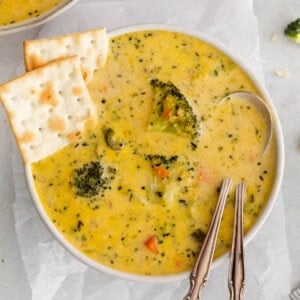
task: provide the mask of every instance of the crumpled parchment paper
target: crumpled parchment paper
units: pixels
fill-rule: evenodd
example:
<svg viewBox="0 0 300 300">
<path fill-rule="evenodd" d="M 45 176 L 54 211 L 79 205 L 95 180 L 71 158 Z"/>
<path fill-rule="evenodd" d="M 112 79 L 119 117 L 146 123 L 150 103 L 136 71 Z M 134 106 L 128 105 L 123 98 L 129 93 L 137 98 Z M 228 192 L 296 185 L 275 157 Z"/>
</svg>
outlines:
<svg viewBox="0 0 300 300">
<path fill-rule="evenodd" d="M 32 300 L 65 299 L 104 299 L 108 300 L 123 299 L 154 300 L 183 299 L 189 287 L 188 279 L 179 282 L 155 284 L 139 283 L 131 282 L 109 276 L 86 266 L 68 253 L 51 235 L 39 217 L 31 200 L 26 183 L 22 162 L 14 140 L 13 147 L 12 160 L 16 200 L 13 206 L 18 243 L 32 293 Z M 243 59 L 258 76 L 262 78 L 262 72 L 260 64 L 257 24 L 252 5 L 252 0 L 201 0 L 169 0 L 143 0 L 103 1 L 82 0 L 66 13 L 40 28 L 37 38 L 57 35 L 104 26 L 109 30 L 123 26 L 141 23 L 166 23 L 189 29 L 196 29 L 219 40 L 240 55 Z M 290 291 L 290 284 L 287 279 L 291 273 L 285 232 L 284 208 L 280 195 L 271 215 L 262 229 L 254 239 L 245 249 L 246 267 L 246 280 L 245 299 L 285 299 Z M 227 286 L 228 261 L 211 271 L 209 280 L 203 294 L 203 299 L 225 299 L 229 297 Z"/>
</svg>

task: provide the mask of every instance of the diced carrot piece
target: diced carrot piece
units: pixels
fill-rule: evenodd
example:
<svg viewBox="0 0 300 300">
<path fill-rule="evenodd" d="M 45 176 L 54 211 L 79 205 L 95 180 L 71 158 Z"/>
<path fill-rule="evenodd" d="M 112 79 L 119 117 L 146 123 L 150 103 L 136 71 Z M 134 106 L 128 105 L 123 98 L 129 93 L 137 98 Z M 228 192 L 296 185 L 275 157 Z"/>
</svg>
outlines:
<svg viewBox="0 0 300 300">
<path fill-rule="evenodd" d="M 165 168 L 161 166 L 153 166 L 153 169 L 156 175 L 161 178 L 165 178 L 169 176 L 169 171 Z"/>
<path fill-rule="evenodd" d="M 104 85 L 103 87 L 102 85 L 102 91 L 103 93 L 107 93 L 108 89 L 108 86 Z"/>
<path fill-rule="evenodd" d="M 170 119 L 171 114 L 171 110 L 167 108 L 164 108 L 163 113 L 163 119 L 167 121 L 168 120 Z"/>
<path fill-rule="evenodd" d="M 181 260 L 177 260 L 175 263 L 176 267 L 180 269 L 183 269 L 184 264 L 183 263 Z"/>
<path fill-rule="evenodd" d="M 201 182 L 209 184 L 211 181 L 210 175 L 207 170 L 201 169 L 198 174 L 198 177 Z"/>
<path fill-rule="evenodd" d="M 251 151 L 248 155 L 248 161 L 252 163 L 254 163 L 256 161 L 256 157 L 254 153 L 252 152 Z"/>
<path fill-rule="evenodd" d="M 149 237 L 144 243 L 147 248 L 152 252 L 156 254 L 158 253 L 158 240 L 156 235 L 153 235 Z"/>
</svg>

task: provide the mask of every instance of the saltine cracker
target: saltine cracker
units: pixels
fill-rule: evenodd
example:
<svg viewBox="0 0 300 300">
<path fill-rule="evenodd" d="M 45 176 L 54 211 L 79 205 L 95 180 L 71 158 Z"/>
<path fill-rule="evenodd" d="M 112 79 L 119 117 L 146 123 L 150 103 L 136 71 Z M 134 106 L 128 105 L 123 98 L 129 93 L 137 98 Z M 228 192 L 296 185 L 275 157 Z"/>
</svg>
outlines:
<svg viewBox="0 0 300 300">
<path fill-rule="evenodd" d="M 93 76 L 93 72 L 98 69 L 99 66 L 105 65 L 108 49 L 108 41 L 105 27 L 84 32 L 74 33 L 66 35 L 36 40 L 28 40 L 23 42 L 24 50 L 24 57 L 26 70 L 29 71 L 56 59 L 77 55 L 80 59 L 82 73 L 86 83 L 88 84 L 91 80 Z"/>
<path fill-rule="evenodd" d="M 34 70 L 26 73 L 0 86 L 0 98 L 3 104 L 7 114 L 25 164 L 30 164 L 48 156 L 65 146 L 71 142 L 77 142 L 81 137 L 85 122 L 94 111 L 93 104 L 86 85 L 82 76 L 80 65 L 80 61 L 78 57 L 74 56 L 67 58 L 59 59 Z"/>
</svg>

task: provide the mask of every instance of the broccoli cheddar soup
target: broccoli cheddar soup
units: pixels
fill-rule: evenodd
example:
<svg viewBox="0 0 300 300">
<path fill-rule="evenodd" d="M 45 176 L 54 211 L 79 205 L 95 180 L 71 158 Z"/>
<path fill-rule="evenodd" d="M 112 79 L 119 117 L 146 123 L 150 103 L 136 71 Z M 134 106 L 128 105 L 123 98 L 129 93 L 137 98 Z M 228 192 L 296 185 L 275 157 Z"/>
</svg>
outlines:
<svg viewBox="0 0 300 300">
<path fill-rule="evenodd" d="M 89 87 L 97 112 L 97 119 L 88 121 L 81 140 L 32 165 L 35 186 L 46 213 L 64 237 L 81 252 L 95 261 L 115 269 L 131 273 L 151 275 L 176 273 L 191 270 L 207 232 L 218 197 L 222 181 L 230 176 L 235 184 L 244 179 L 247 187 L 244 208 L 244 228 L 246 233 L 254 225 L 269 195 L 274 178 L 276 153 L 274 137 L 266 154 L 259 158 L 264 146 L 266 135 L 266 124 L 258 109 L 252 104 L 242 99 L 228 99 L 220 104 L 220 100 L 226 95 L 239 90 L 258 93 L 254 85 L 243 71 L 232 60 L 219 50 L 202 41 L 190 36 L 173 32 L 155 30 L 130 33 L 111 38 L 106 65 L 97 70 Z M 225 208 L 217 243 L 215 257 L 224 254 L 231 246 L 234 209 L 234 187 L 232 189 Z"/>
<path fill-rule="evenodd" d="M 31 18 L 35 18 L 48 11 L 63 1 L 61 0 L 6 0 L 0 0 L 0 26 L 12 24 L 20 22 Z"/>
</svg>

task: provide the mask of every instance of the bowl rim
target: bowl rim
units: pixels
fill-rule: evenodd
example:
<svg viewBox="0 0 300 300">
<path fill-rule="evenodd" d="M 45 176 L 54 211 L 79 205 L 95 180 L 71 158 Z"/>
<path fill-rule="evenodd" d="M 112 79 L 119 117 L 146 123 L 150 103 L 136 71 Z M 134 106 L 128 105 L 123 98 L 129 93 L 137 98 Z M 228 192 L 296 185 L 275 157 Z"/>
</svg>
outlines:
<svg viewBox="0 0 300 300">
<path fill-rule="evenodd" d="M 0 28 L 0 36 L 5 35 L 16 33 L 30 29 L 31 29 L 38 26 L 43 24 L 57 17 L 73 6 L 73 5 L 79 1 L 80 0 L 62 0 L 62 2 L 50 9 L 46 11 L 39 16 L 30 18 L 23 21 L 18 22 L 11 24 L 5 25 L 1 25 Z"/>
<path fill-rule="evenodd" d="M 245 236 L 244 241 L 245 246 L 249 243 L 260 230 L 266 221 L 270 214 L 278 196 L 281 186 L 284 169 L 284 143 L 282 130 L 279 118 L 269 95 L 263 83 L 247 65 L 241 57 L 231 49 L 230 49 L 219 41 L 196 30 L 191 29 L 187 29 L 177 26 L 165 24 L 148 23 L 121 27 L 107 32 L 108 39 L 127 33 L 132 33 L 137 31 L 156 30 L 162 30 L 186 34 L 198 39 L 202 40 L 221 51 L 235 62 L 252 81 L 262 97 L 266 102 L 270 109 L 274 122 L 273 130 L 277 149 L 276 166 L 274 181 L 268 200 L 263 209 L 256 222 Z M 129 273 L 108 267 L 102 264 L 96 262 L 79 251 L 66 239 L 62 235 L 50 220 L 38 198 L 34 183 L 30 165 L 25 165 L 25 169 L 26 177 L 31 196 L 35 206 L 41 218 L 55 238 L 74 256 L 88 266 L 92 267 L 97 270 L 116 277 L 127 280 L 136 282 L 157 283 L 163 283 L 178 281 L 188 278 L 190 271 L 172 274 L 162 275 L 144 275 Z M 212 268 L 215 268 L 226 261 L 229 257 L 229 251 L 213 261 Z"/>
</svg>

